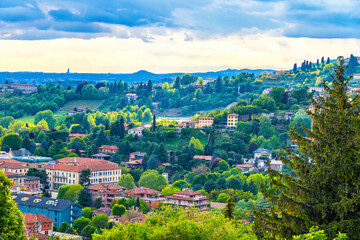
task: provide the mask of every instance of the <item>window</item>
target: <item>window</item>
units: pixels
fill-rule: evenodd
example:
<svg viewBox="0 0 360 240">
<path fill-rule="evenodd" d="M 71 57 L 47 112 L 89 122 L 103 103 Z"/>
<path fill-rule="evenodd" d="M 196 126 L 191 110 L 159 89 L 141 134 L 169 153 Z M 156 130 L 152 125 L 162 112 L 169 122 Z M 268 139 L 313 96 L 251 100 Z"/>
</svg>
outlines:
<svg viewBox="0 0 360 240">
<path fill-rule="evenodd" d="M 50 200 L 45 203 L 48 205 L 50 205 L 54 203 L 54 201 Z"/>
<path fill-rule="evenodd" d="M 32 202 L 36 203 L 41 202 L 41 199 L 36 199 Z"/>
</svg>

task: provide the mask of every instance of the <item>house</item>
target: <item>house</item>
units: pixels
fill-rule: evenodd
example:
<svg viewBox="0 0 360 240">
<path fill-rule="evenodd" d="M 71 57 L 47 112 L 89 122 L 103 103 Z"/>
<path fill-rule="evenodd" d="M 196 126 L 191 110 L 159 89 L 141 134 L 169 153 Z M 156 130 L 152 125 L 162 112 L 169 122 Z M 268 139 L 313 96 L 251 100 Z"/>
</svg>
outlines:
<svg viewBox="0 0 360 240">
<path fill-rule="evenodd" d="M 236 167 L 241 168 L 244 174 L 245 173 L 249 171 L 254 169 L 254 164 L 240 164 L 236 165 Z"/>
<path fill-rule="evenodd" d="M 152 208 L 156 208 L 160 201 L 161 202 L 165 201 L 165 198 L 160 197 L 160 192 L 155 190 L 150 189 L 145 187 L 138 187 L 140 188 L 135 188 L 131 190 L 127 190 L 123 191 L 123 196 L 125 197 L 134 198 L 138 198 L 144 201 Z"/>
<path fill-rule="evenodd" d="M 24 186 L 28 187 L 32 189 L 39 189 L 40 187 L 40 177 L 32 176 L 28 176 L 20 174 L 12 174 L 7 176 L 9 177 L 8 178 L 14 181 L 16 187 L 24 187 Z"/>
<path fill-rule="evenodd" d="M 215 81 L 217 79 L 211 78 L 207 78 L 203 79 L 203 84 L 204 86 L 208 84 L 209 83 L 211 83 Z"/>
<path fill-rule="evenodd" d="M 104 205 L 104 206 L 109 207 L 111 203 L 112 200 L 117 196 L 121 196 L 122 192 L 126 190 L 126 188 L 118 185 L 113 184 L 101 183 L 97 183 L 99 184 L 94 184 L 89 186 L 89 189 L 92 196 L 93 201 L 94 200 L 100 197 L 101 198 Z"/>
<path fill-rule="evenodd" d="M 53 231 L 53 224 L 54 220 L 42 214 L 37 214 L 25 213 L 24 216 L 24 226 L 25 226 L 28 239 L 32 238 L 36 238 L 40 240 L 43 239 L 47 239 L 52 235 Z"/>
<path fill-rule="evenodd" d="M 95 159 L 109 160 L 111 159 L 111 155 L 109 155 L 102 153 L 98 153 L 90 156 Z"/>
<path fill-rule="evenodd" d="M 28 169 L 28 167 L 26 167 L 20 164 L 14 163 L 9 163 L 2 161 L 0 161 L 0 170 L 9 172 L 17 174 L 25 175 L 27 173 Z"/>
<path fill-rule="evenodd" d="M 23 213 L 41 214 L 49 218 L 54 220 L 54 225 L 58 227 L 60 226 L 62 222 L 66 222 L 71 225 L 77 218 L 81 217 L 82 213 L 82 207 L 78 204 L 68 200 L 56 199 L 34 196 L 29 196 L 18 194 L 12 194 L 11 199 L 15 201 L 18 205 L 19 210 Z"/>
<path fill-rule="evenodd" d="M 136 135 L 140 137 L 142 137 L 142 132 L 144 128 L 142 127 L 135 127 L 137 128 L 133 128 L 128 130 L 128 134 Z"/>
<path fill-rule="evenodd" d="M 92 212 L 94 215 L 105 214 L 108 216 L 110 216 L 112 213 L 112 209 L 108 207 L 100 207 L 99 209 L 95 210 L 92 211 Z"/>
<path fill-rule="evenodd" d="M 199 117 L 198 120 L 199 118 L 198 122 L 198 126 L 199 128 L 208 127 L 212 127 L 212 126 L 214 122 L 214 118 L 212 117 Z"/>
<path fill-rule="evenodd" d="M 272 88 L 267 88 L 262 91 L 265 92 L 267 94 L 269 94 L 271 92 Z"/>
<path fill-rule="evenodd" d="M 73 110 L 71 111 L 69 111 L 68 114 L 70 116 L 75 115 L 77 112 Z"/>
<path fill-rule="evenodd" d="M 153 102 L 152 105 L 154 110 L 159 110 L 160 106 L 160 102 Z"/>
<path fill-rule="evenodd" d="M 130 156 L 129 160 L 133 161 L 134 160 L 140 160 L 140 159 L 142 160 L 146 154 L 145 152 L 132 152 L 131 154 L 130 152 Z"/>
<path fill-rule="evenodd" d="M 20 92 L 24 94 L 30 94 L 34 92 L 37 92 L 37 86 L 28 84 L 6 84 L 4 85 L 0 85 L 0 88 L 2 92 L 5 92 L 12 93 L 16 91 L 16 92 Z"/>
<path fill-rule="evenodd" d="M 138 159 L 140 160 L 136 160 L 125 162 L 124 163 L 127 168 L 133 169 L 140 168 L 142 165 L 142 159 Z"/>
<path fill-rule="evenodd" d="M 11 159 L 11 157 L 8 153 L 4 151 L 0 151 L 0 158 L 1 160 L 6 159 Z"/>
<path fill-rule="evenodd" d="M 89 158 L 67 157 L 68 158 L 59 159 L 57 164 L 45 166 L 44 169 L 46 169 L 48 176 L 50 188 L 57 189 L 62 185 L 71 184 L 79 184 L 80 175 L 81 171 L 89 168 L 91 172 L 90 181 L 91 184 L 104 183 L 109 183 L 116 184 L 120 178 L 121 174 L 121 168 L 115 163 L 109 161 L 97 159 Z"/>
<path fill-rule="evenodd" d="M 24 148 L 20 148 L 19 150 L 14 150 L 10 149 L 9 154 L 12 157 L 10 158 L 25 157 L 29 157 L 34 155 L 28 150 Z"/>
<path fill-rule="evenodd" d="M 185 128 L 198 128 L 198 123 L 200 122 L 196 121 L 192 121 L 188 120 L 189 121 L 184 121 L 182 122 L 182 126 Z"/>
<path fill-rule="evenodd" d="M 125 99 L 127 102 L 136 101 L 138 97 L 137 94 L 133 94 L 129 93 L 125 95 Z"/>
<path fill-rule="evenodd" d="M 283 164 L 282 161 L 278 160 L 271 160 L 270 163 L 270 168 L 276 171 L 282 171 Z"/>
<path fill-rule="evenodd" d="M 137 222 L 135 223 L 141 223 L 145 222 L 145 218 L 146 219 L 145 215 L 131 219 L 131 222 L 133 223 Z"/>
<path fill-rule="evenodd" d="M 99 152 L 105 153 L 114 154 L 119 150 L 119 148 L 115 146 L 103 145 L 99 147 Z"/>
<path fill-rule="evenodd" d="M 86 151 L 84 150 L 78 150 L 78 154 L 77 152 L 78 156 L 83 157 L 87 156 L 86 155 Z M 76 149 L 69 149 L 68 152 L 75 153 L 76 153 Z"/>
<path fill-rule="evenodd" d="M 192 158 L 195 159 L 203 160 L 207 162 L 211 162 L 212 158 L 212 156 L 200 155 L 196 155 Z"/>
<path fill-rule="evenodd" d="M 38 189 L 33 189 L 26 186 L 22 186 L 24 187 L 9 187 L 9 189 L 11 193 L 15 193 L 25 195 L 33 196 L 37 196 L 41 197 L 42 195 L 42 190 Z"/>
<path fill-rule="evenodd" d="M 260 148 L 258 149 L 257 149 L 253 152 L 255 160 L 256 159 L 260 158 L 265 159 L 271 159 L 272 157 L 272 151 L 266 149 Z"/>
<path fill-rule="evenodd" d="M 74 138 L 76 137 L 83 138 L 88 136 L 88 134 L 73 133 L 71 134 L 69 134 L 69 136 L 67 140 L 70 141 Z"/>
<path fill-rule="evenodd" d="M 203 193 L 192 191 L 188 189 L 183 189 L 183 190 L 179 192 L 175 192 L 173 195 L 164 197 L 166 198 L 164 204 L 174 205 L 184 207 L 192 207 L 197 208 L 201 210 L 206 210 L 209 202 L 207 201 L 210 199 L 203 195 Z"/>
<path fill-rule="evenodd" d="M 239 115 L 234 113 L 230 113 L 232 114 L 228 114 L 227 117 L 227 127 L 230 128 L 236 128 L 238 121 L 238 119 Z"/>
</svg>

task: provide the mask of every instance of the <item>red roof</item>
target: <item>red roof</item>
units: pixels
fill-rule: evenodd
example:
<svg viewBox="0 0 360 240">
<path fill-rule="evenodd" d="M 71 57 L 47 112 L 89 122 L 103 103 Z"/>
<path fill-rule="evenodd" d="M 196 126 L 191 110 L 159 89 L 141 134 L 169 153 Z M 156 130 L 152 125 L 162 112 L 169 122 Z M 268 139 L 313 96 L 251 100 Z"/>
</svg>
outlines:
<svg viewBox="0 0 360 240">
<path fill-rule="evenodd" d="M 83 134 L 76 133 L 72 134 L 69 134 L 69 137 L 80 137 L 80 138 L 88 136 L 88 134 Z"/>
<path fill-rule="evenodd" d="M 232 113 L 227 116 L 240 116 L 238 114 Z"/>
<path fill-rule="evenodd" d="M 89 186 L 89 189 L 94 190 L 124 190 L 127 188 L 118 185 L 103 183 L 97 183 L 99 184 L 94 184 Z"/>
<path fill-rule="evenodd" d="M 8 176 L 13 175 L 17 175 L 15 173 L 4 171 L 5 175 Z"/>
<path fill-rule="evenodd" d="M 172 196 L 165 196 L 165 198 L 172 199 L 181 200 L 190 201 L 195 202 L 193 201 L 205 200 L 210 199 L 205 196 L 202 196 L 198 198 L 187 197 L 174 195 L 170 195 Z"/>
<path fill-rule="evenodd" d="M 24 213 L 24 224 L 39 223 L 47 223 L 54 222 L 54 220 L 41 214 L 38 214 Z"/>
<path fill-rule="evenodd" d="M 8 163 L 1 161 L 0 164 L 0 169 L 27 169 L 27 167 L 25 167 L 19 164 L 15 163 Z"/>
<path fill-rule="evenodd" d="M 119 217 L 118 220 L 119 222 L 123 224 L 126 224 L 131 223 L 127 220 Z"/>
<path fill-rule="evenodd" d="M 46 169 L 50 169 L 67 171 L 74 172 L 80 172 L 85 169 L 89 168 L 91 171 L 112 170 L 122 169 L 116 165 L 118 164 L 106 160 L 96 159 L 86 158 L 68 157 L 69 158 L 64 158 L 58 160 L 60 164 L 50 165 L 43 167 Z"/>
<path fill-rule="evenodd" d="M 145 216 L 144 215 L 142 216 L 131 219 L 134 221 L 139 222 L 144 222 L 145 220 Z"/>
<path fill-rule="evenodd" d="M 138 187 L 140 188 L 135 188 L 131 190 L 127 190 L 123 192 L 125 193 L 132 194 L 158 194 L 161 192 L 154 190 L 144 187 Z"/>
<path fill-rule="evenodd" d="M 254 167 L 254 164 L 239 164 L 237 165 L 236 166 L 236 167 L 245 168 L 249 168 Z"/>
<path fill-rule="evenodd" d="M 200 155 L 196 155 L 192 158 L 195 159 L 199 159 L 209 161 L 211 161 L 212 157 L 213 156 Z"/>
<path fill-rule="evenodd" d="M 119 148 L 117 146 L 103 145 L 99 147 L 99 149 L 103 149 L 116 150 L 116 152 Z"/>
<path fill-rule="evenodd" d="M 10 163 L 23 164 L 25 163 L 17 160 L 11 159 L 0 159 L 0 162 Z"/>
<path fill-rule="evenodd" d="M 202 193 L 194 191 L 193 191 L 186 189 L 184 190 L 183 190 L 179 192 L 175 192 L 174 194 L 181 195 L 196 196 L 194 195 L 202 195 Z"/>
</svg>

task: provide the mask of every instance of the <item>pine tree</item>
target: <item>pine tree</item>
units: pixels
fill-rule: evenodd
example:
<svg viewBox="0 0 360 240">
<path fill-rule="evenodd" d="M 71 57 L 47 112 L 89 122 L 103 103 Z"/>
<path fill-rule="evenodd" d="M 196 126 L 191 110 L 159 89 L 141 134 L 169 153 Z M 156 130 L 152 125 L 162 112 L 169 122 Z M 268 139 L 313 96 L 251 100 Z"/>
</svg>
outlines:
<svg viewBox="0 0 360 240">
<path fill-rule="evenodd" d="M 326 63 L 327 64 L 331 63 L 330 62 L 330 58 L 328 56 Z"/>
<path fill-rule="evenodd" d="M 174 82 L 173 87 L 173 88 L 178 89 L 182 88 L 181 87 L 181 80 L 179 76 L 177 76 Z"/>
<path fill-rule="evenodd" d="M 297 72 L 297 64 L 295 63 L 293 67 L 293 71 L 294 73 Z"/>
<path fill-rule="evenodd" d="M 91 194 L 90 194 L 88 189 L 86 187 L 84 188 L 80 191 L 78 199 L 78 203 L 83 207 L 90 207 L 92 203 Z"/>
<path fill-rule="evenodd" d="M 280 154 L 280 159 L 296 173 L 297 178 L 271 170 L 269 170 L 270 182 L 279 189 L 280 194 L 273 193 L 262 187 L 261 191 L 264 196 L 272 205 L 270 212 L 255 211 L 255 232 L 259 238 L 276 237 L 280 239 L 292 239 L 292 236 L 309 232 L 310 226 L 318 226 L 328 234 L 330 239 L 334 238 L 338 232 L 347 233 L 350 239 L 360 239 L 360 200 L 359 182 L 360 178 L 360 137 L 359 133 L 360 127 L 359 115 L 360 99 L 358 95 L 350 99 L 346 92 L 351 78 L 345 78 L 344 62 L 341 58 L 334 75 L 332 75 L 332 89 L 323 81 L 324 88 L 328 95 L 312 98 L 312 110 L 307 111 L 313 122 L 312 130 L 304 129 L 308 137 L 304 137 L 298 133 L 298 127 L 290 129 L 289 135 L 298 143 L 300 156 L 289 151 Z"/>
<path fill-rule="evenodd" d="M 222 90 L 222 79 L 219 75 L 217 79 L 216 78 L 215 87 L 215 92 L 220 93 Z"/>
<path fill-rule="evenodd" d="M 153 119 L 153 121 L 151 129 L 151 131 L 155 131 L 157 127 L 156 124 L 156 117 L 154 114 Z"/>
<path fill-rule="evenodd" d="M 123 117 L 121 117 L 120 122 L 120 130 L 119 128 L 120 132 L 119 130 L 119 135 L 121 139 L 124 138 L 125 134 L 125 130 L 124 121 Z"/>
<path fill-rule="evenodd" d="M 235 212 L 235 205 L 232 200 L 232 197 L 229 197 L 226 202 L 226 204 L 224 208 L 224 214 L 225 218 L 232 219 L 234 218 Z"/>
</svg>

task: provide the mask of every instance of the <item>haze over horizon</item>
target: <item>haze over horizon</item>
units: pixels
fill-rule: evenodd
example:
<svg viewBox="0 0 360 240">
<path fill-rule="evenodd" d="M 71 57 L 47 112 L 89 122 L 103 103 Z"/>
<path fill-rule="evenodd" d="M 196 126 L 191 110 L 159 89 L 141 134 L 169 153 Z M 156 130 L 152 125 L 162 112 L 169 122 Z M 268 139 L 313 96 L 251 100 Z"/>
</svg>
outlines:
<svg viewBox="0 0 360 240">
<path fill-rule="evenodd" d="M 17 0 L 13 1 L 0 2 L 0 50 L 2 54 L 0 61 L 0 71 L 24 71 L 65 72 L 68 67 L 73 72 L 100 73 L 130 73 L 142 70 L 158 73 L 185 72 L 201 72 L 244 68 L 291 69 L 294 62 L 299 64 L 305 59 L 313 61 L 323 56 L 333 58 L 360 53 L 359 27 L 360 21 L 359 3 L 354 0 L 340 1 L 308 1 L 304 0 L 286 1 L 281 0 L 235 1 L 216 0 L 208 1 L 147 1 L 143 0 L 127 1 L 91 1 L 31 0 L 27 1 Z"/>
</svg>

